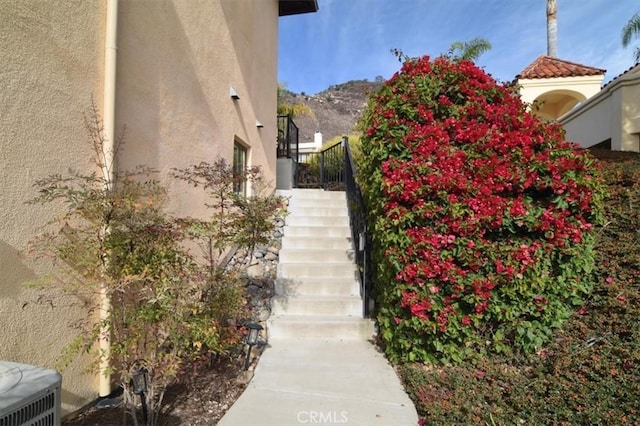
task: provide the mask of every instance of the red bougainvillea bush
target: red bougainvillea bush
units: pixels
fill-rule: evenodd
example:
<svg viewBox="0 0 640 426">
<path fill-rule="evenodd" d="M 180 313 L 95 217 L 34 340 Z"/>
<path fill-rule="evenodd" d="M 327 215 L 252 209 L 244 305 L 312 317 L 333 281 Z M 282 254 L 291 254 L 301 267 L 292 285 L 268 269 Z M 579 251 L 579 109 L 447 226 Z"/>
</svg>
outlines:
<svg viewBox="0 0 640 426">
<path fill-rule="evenodd" d="M 456 362 L 476 353 L 537 350 L 581 304 L 592 288 L 594 225 L 601 221 L 603 188 L 592 157 L 564 141 L 561 127 L 542 121 L 529 113 L 512 88 L 497 84 L 493 78 L 469 61 L 426 57 L 408 60 L 370 101 L 362 121 L 364 158 L 358 170 L 369 208 L 376 270 L 377 317 L 383 343 L 391 360 Z"/>
</svg>

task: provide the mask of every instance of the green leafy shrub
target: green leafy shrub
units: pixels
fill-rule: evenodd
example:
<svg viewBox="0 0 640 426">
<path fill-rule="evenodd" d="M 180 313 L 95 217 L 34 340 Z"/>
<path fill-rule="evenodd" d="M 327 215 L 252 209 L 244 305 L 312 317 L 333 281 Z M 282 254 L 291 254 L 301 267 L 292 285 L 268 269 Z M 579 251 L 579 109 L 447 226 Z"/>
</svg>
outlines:
<svg viewBox="0 0 640 426">
<path fill-rule="evenodd" d="M 274 229 L 273 217 L 283 210 L 283 199 L 266 193 L 260 170 L 255 168 L 238 177 L 226 162 L 218 160 L 213 166 L 205 163 L 175 172 L 176 176 L 209 192 L 213 218 L 206 220 L 173 217 L 165 211 L 166 189 L 148 168 L 140 167 L 132 171 L 116 170 L 110 154 L 115 158 L 122 147 L 122 137 L 118 142 L 113 153 L 107 153 L 101 122 L 94 105 L 86 120 L 89 139 L 94 155 L 92 166 L 101 173 L 71 172 L 67 175 L 53 175 L 35 182 L 39 194 L 31 203 L 63 205 L 63 214 L 52 220 L 47 231 L 32 244 L 36 255 L 55 261 L 54 276 L 45 283 L 86 302 L 87 317 L 77 325 L 79 333 L 60 356 L 60 368 L 64 368 L 79 352 L 93 354 L 96 368 L 102 374 L 116 374 L 124 393 L 124 410 L 130 413 L 134 424 L 138 424 L 138 404 L 130 381 L 135 373 L 144 370 L 148 377 L 148 390 L 141 395 L 148 408 L 147 425 L 157 424 L 166 388 L 178 379 L 185 364 L 199 361 L 211 353 L 227 353 L 242 340 L 242 330 L 228 321 L 243 318 L 246 303 L 241 271 L 225 269 L 223 255 L 237 245 L 252 252 L 257 244 L 265 243 Z M 251 196 L 244 197 L 234 193 L 234 185 L 239 177 L 254 185 Z M 186 248 L 196 242 L 203 250 L 202 256 L 194 255 Z"/>
<path fill-rule="evenodd" d="M 470 61 L 440 57 L 434 60 L 424 57 L 407 61 L 370 101 L 363 119 L 362 151 L 367 153 L 360 165 L 364 193 L 369 207 L 376 271 L 376 294 L 381 338 L 391 360 L 457 362 L 474 353 L 509 352 L 515 347 L 528 353 L 537 350 L 588 296 L 593 286 L 593 225 L 602 219 L 602 185 L 592 158 L 564 141 L 560 126 L 542 121 L 528 112 L 513 89 L 498 84 Z"/>
<path fill-rule="evenodd" d="M 588 299 L 541 350 L 534 354 L 509 356 L 490 354 L 481 360 L 436 368 L 415 364 L 402 365 L 399 369 L 407 390 L 414 402 L 424 425 L 456 424 L 465 425 L 485 424 L 508 425 L 520 423 L 569 425 L 582 424 L 637 424 L 640 420 L 640 400 L 636 397 L 640 391 L 640 285 L 640 255 L 637 249 L 640 233 L 640 155 L 631 153 L 597 152 L 597 157 L 607 159 L 603 163 L 603 174 L 609 193 L 606 199 L 606 223 L 599 231 L 596 248 L 598 282 Z"/>
<path fill-rule="evenodd" d="M 256 166 L 248 168 L 241 176 L 233 173 L 233 166 L 221 157 L 212 164 L 205 162 L 182 169 L 176 169 L 172 172 L 174 177 L 204 191 L 208 197 L 206 205 L 211 212 L 211 216 L 205 219 L 191 218 L 181 218 L 180 222 L 187 239 L 198 246 L 205 261 L 200 270 L 204 284 L 200 292 L 201 307 L 194 315 L 212 316 L 219 324 L 243 316 L 244 289 L 241 285 L 241 277 L 245 276 L 248 264 L 242 264 L 231 270 L 225 262 L 228 254 L 234 250 L 244 250 L 248 258 L 252 259 L 257 246 L 267 244 L 275 229 L 275 218 L 284 216 L 285 209 L 285 198 L 271 193 L 265 182 L 261 169 Z M 202 347 L 204 352 L 223 353 L 218 346 L 212 346 L 200 339 L 194 339 L 194 344 Z M 235 191 L 239 179 L 251 187 L 250 194 L 246 196 Z M 231 340 L 236 337 L 234 328 L 221 328 Z"/>
</svg>

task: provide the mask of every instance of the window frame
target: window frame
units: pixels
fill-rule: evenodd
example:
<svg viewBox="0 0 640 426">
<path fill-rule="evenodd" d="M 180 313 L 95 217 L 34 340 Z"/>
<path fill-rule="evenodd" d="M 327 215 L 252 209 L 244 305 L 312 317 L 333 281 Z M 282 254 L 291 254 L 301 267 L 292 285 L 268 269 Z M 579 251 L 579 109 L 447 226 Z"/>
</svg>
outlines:
<svg viewBox="0 0 640 426">
<path fill-rule="evenodd" d="M 234 140 L 232 162 L 232 172 L 234 176 L 233 190 L 237 195 L 247 196 L 247 184 L 246 175 L 248 168 L 248 158 L 249 148 L 237 139 Z"/>
</svg>

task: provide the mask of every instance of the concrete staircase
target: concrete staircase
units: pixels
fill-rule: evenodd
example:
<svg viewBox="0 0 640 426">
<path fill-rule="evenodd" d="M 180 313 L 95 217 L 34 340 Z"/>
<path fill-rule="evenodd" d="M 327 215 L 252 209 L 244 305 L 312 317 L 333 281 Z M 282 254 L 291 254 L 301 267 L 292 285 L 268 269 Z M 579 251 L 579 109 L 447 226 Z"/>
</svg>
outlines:
<svg viewBox="0 0 640 426">
<path fill-rule="evenodd" d="M 362 318 L 362 308 L 347 217 L 345 193 L 314 190 L 290 190 L 279 193 L 291 198 L 280 253 L 276 291 L 278 295 L 273 299 L 271 316 L 267 322 L 269 345 L 259 359 L 254 376 L 244 392 L 219 422 L 218 426 L 262 425 L 267 426 L 298 426 L 302 423 L 340 423 L 352 425 L 373 425 L 414 426 L 419 423 L 416 409 L 404 390 L 393 368 L 371 342 L 367 341 L 374 332 L 373 322 Z"/>
<path fill-rule="evenodd" d="M 280 195 L 290 198 L 279 261 L 275 296 L 272 301 L 272 314 L 267 323 L 269 339 L 314 339 L 362 340 L 369 339 L 374 333 L 373 322 L 362 317 L 362 301 L 360 296 L 350 228 L 345 193 L 310 189 L 296 189 L 285 191 L 278 191 Z"/>
</svg>

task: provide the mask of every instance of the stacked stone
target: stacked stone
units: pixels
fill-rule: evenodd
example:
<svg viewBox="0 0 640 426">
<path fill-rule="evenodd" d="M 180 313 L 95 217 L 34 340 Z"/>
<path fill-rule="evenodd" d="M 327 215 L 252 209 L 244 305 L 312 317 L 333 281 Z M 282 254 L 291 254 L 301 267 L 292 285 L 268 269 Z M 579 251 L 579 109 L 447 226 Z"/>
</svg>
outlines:
<svg viewBox="0 0 640 426">
<path fill-rule="evenodd" d="M 281 244 L 285 222 L 283 218 L 275 218 L 275 229 L 268 245 L 257 246 L 251 256 L 244 250 L 240 250 L 235 253 L 226 265 L 230 268 L 245 270 L 246 274 L 245 287 L 252 321 L 261 323 L 267 320 L 270 315 L 270 299 L 275 295 L 275 282 L 277 275 L 277 269 Z"/>
</svg>

